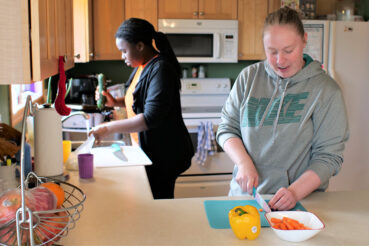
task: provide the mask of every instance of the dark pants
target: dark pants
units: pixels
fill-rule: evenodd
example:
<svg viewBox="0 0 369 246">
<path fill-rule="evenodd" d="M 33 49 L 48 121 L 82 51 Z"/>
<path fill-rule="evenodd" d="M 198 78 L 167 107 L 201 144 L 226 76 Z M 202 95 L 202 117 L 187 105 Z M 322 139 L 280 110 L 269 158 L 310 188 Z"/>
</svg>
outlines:
<svg viewBox="0 0 369 246">
<path fill-rule="evenodd" d="M 163 164 L 163 163 L 157 164 L 159 163 L 154 163 L 149 166 L 145 166 L 146 171 L 149 182 L 154 199 L 170 199 L 174 198 L 174 192 L 175 182 L 177 178 L 185 169 L 178 167 L 178 163 L 172 163 L 167 163 Z M 183 167 L 183 164 L 179 165 Z"/>
</svg>

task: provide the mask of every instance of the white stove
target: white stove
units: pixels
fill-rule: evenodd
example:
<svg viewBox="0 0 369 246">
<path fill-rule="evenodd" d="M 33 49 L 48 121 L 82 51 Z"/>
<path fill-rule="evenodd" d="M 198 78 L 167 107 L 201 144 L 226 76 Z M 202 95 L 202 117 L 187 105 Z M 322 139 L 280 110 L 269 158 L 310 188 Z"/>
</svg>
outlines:
<svg viewBox="0 0 369 246">
<path fill-rule="evenodd" d="M 182 115 L 186 126 L 190 134 L 196 153 L 197 143 L 198 127 L 201 123 L 209 121 L 213 123 L 214 132 L 216 132 L 218 126 L 221 120 L 221 111 L 224 104 L 228 97 L 231 87 L 230 78 L 205 78 L 201 79 L 181 79 L 182 86 L 181 97 Z M 234 164 L 218 145 L 218 149 L 214 155 L 208 156 L 204 165 L 198 164 L 194 156 L 192 160 L 191 167 L 178 178 L 176 182 L 175 194 L 175 198 L 192 197 L 224 196 L 228 194 L 230 181 L 232 177 L 232 173 Z"/>
<path fill-rule="evenodd" d="M 211 121 L 215 125 L 220 124 L 221 110 L 229 94 L 231 87 L 230 78 L 204 78 L 202 79 L 181 79 L 182 87 L 181 96 L 182 116 L 187 127 L 197 127 L 201 121 Z"/>
</svg>

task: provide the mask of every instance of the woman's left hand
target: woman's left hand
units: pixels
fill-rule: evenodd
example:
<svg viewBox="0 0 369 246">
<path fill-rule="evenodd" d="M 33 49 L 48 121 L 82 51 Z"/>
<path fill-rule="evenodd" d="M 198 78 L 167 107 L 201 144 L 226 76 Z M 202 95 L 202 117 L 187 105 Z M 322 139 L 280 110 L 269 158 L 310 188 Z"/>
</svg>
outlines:
<svg viewBox="0 0 369 246">
<path fill-rule="evenodd" d="M 291 209 L 296 206 L 297 201 L 294 195 L 289 189 L 283 187 L 279 189 L 269 202 L 269 206 L 273 209 L 278 210 L 287 210 Z"/>
</svg>

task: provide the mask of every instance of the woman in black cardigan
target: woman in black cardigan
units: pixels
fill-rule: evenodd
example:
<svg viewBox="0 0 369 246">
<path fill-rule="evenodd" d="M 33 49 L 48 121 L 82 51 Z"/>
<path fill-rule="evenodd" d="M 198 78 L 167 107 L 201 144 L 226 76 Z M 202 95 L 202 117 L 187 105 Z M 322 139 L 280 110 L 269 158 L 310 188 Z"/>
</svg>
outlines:
<svg viewBox="0 0 369 246">
<path fill-rule="evenodd" d="M 122 52 L 122 58 L 127 65 L 135 68 L 128 81 L 126 97 L 114 98 L 107 92 L 102 92 L 107 99 L 106 106 L 127 106 L 128 119 L 114 121 L 102 124 L 94 128 L 90 133 L 94 135 L 97 142 L 105 135 L 118 132 L 138 133 L 139 145 L 151 160 L 153 164 L 145 167 L 154 199 L 173 198 L 175 181 L 180 174 L 189 168 L 194 151 L 189 134 L 184 124 L 181 111 L 180 98 L 181 85 L 180 80 L 180 66 L 168 41 L 164 34 L 160 32 L 156 32 L 150 23 L 142 19 L 132 18 L 122 22 L 115 35 L 117 48 Z M 153 38 L 157 49 L 153 47 L 152 42 Z"/>
</svg>

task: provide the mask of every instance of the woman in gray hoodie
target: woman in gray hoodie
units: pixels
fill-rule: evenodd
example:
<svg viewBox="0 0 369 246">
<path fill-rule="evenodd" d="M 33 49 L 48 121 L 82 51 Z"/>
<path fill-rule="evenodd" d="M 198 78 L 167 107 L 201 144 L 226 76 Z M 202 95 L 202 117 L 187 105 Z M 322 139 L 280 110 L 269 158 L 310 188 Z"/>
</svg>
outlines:
<svg viewBox="0 0 369 246">
<path fill-rule="evenodd" d="M 307 42 L 307 35 L 304 30 L 300 17 L 296 11 L 286 7 L 278 10 L 268 15 L 265 21 L 263 35 L 264 48 L 267 59 L 247 67 L 240 73 L 222 110 L 222 122 L 219 126 L 216 139 L 235 164 L 229 195 L 238 196 L 252 193 L 252 188 L 256 187 L 259 192 L 265 194 L 275 194 L 269 202 L 270 207 L 279 210 L 287 210 L 293 208 L 297 202 L 315 190 L 324 191 L 328 186 L 329 179 L 340 171 L 343 160 L 343 152 L 345 143 L 348 139 L 348 125 L 343 97 L 338 84 L 326 74 L 319 63 L 302 52 Z"/>
</svg>

